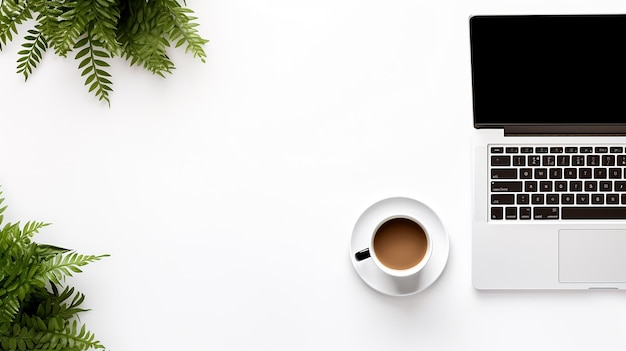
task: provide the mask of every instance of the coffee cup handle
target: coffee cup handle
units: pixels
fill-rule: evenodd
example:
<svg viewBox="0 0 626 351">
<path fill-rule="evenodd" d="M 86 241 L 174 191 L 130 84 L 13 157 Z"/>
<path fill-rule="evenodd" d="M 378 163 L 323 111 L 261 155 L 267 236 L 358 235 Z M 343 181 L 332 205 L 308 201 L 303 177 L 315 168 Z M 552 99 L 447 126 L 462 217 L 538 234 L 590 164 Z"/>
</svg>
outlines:
<svg viewBox="0 0 626 351">
<path fill-rule="evenodd" d="M 370 257 L 371 257 L 370 253 L 369 248 L 367 248 L 362 250 L 361 250 L 356 253 L 355 254 L 355 258 L 357 261 L 361 261 Z"/>
</svg>

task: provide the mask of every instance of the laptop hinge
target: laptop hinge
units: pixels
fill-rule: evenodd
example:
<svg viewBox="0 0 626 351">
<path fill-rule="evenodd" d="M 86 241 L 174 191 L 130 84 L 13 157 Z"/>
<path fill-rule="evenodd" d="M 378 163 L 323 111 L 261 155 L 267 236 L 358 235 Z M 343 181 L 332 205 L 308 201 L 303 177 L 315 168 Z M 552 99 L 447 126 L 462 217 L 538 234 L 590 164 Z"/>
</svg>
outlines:
<svg viewBox="0 0 626 351">
<path fill-rule="evenodd" d="M 581 136 L 626 136 L 626 125 L 591 125 L 579 126 L 573 125 L 569 126 L 559 125 L 552 125 L 538 126 L 534 125 L 522 126 L 519 125 L 515 126 L 504 126 L 504 136 L 552 136 L 556 135 Z"/>
</svg>

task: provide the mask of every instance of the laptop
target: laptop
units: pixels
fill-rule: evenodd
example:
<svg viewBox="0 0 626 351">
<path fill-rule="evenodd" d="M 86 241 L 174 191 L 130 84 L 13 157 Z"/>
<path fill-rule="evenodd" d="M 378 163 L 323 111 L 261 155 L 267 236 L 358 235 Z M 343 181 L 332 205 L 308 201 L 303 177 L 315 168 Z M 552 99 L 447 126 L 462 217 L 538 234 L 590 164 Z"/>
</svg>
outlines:
<svg viewBox="0 0 626 351">
<path fill-rule="evenodd" d="M 474 16 L 469 19 L 471 56 L 474 131 L 473 148 L 472 280 L 475 289 L 626 289 L 626 15 L 492 15 Z"/>
</svg>

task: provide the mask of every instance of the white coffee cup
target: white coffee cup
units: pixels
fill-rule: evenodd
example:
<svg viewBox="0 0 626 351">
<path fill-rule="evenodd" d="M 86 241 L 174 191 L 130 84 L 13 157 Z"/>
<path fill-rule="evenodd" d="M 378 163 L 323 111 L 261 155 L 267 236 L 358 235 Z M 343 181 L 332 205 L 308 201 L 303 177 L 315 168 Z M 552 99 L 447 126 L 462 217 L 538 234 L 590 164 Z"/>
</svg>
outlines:
<svg viewBox="0 0 626 351">
<path fill-rule="evenodd" d="M 396 215 L 382 219 L 371 233 L 370 246 L 355 253 L 356 262 L 371 258 L 378 268 L 386 274 L 393 277 L 409 277 L 417 274 L 427 265 L 432 253 L 432 241 L 427 229 L 417 219 L 407 215 Z"/>
</svg>

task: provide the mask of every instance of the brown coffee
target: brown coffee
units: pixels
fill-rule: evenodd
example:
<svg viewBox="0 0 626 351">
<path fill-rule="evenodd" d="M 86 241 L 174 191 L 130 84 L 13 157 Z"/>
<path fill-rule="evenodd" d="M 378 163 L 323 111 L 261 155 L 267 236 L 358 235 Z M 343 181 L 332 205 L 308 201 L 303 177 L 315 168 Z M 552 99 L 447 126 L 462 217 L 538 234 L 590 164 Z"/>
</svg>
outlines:
<svg viewBox="0 0 626 351">
<path fill-rule="evenodd" d="M 380 226 L 374 238 L 373 247 L 375 254 L 380 262 L 389 268 L 399 270 L 408 269 L 420 263 L 426 254 L 428 243 L 426 234 L 421 226 L 415 222 L 411 220 L 403 218 L 396 218 L 389 220 Z"/>
</svg>

